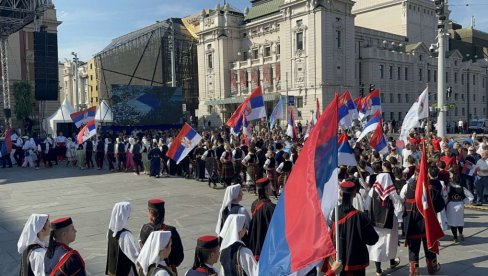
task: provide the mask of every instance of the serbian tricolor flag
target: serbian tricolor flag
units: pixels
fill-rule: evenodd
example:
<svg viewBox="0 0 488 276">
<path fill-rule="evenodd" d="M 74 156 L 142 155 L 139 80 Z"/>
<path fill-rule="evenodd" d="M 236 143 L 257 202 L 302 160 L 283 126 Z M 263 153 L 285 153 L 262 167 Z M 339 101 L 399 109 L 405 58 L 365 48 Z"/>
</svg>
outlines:
<svg viewBox="0 0 488 276">
<path fill-rule="evenodd" d="M 194 147 L 196 147 L 202 138 L 191 126 L 185 123 L 180 131 L 172 143 L 166 154 L 166 156 L 174 160 L 178 164 L 183 160 Z"/>
<path fill-rule="evenodd" d="M 473 176 L 475 171 L 475 165 L 471 162 L 467 160 L 465 160 L 464 163 L 461 173 L 467 175 Z"/>
<path fill-rule="evenodd" d="M 428 186 L 429 180 L 427 165 L 427 157 L 425 147 L 425 142 L 422 145 L 422 155 L 420 165 L 420 170 L 417 181 L 415 195 L 415 199 L 416 205 L 419 211 L 424 218 L 427 243 L 428 249 L 434 253 L 439 254 L 439 240 L 445 235 L 439 224 L 433 205 Z"/>
<path fill-rule="evenodd" d="M 95 120 L 91 120 L 81 129 L 77 136 L 77 140 L 78 144 L 81 144 L 92 137 L 92 136 L 96 135 L 96 124 Z"/>
<path fill-rule="evenodd" d="M 365 97 L 362 99 L 361 104 L 361 108 L 359 111 L 359 119 L 361 120 L 372 114 L 373 114 L 378 111 L 382 112 L 381 111 L 381 106 L 380 91 L 377 89 L 375 89 Z"/>
<path fill-rule="evenodd" d="M 338 145 L 338 165 L 357 166 L 357 161 L 354 154 L 353 150 L 350 145 L 348 141 L 348 137 L 344 131 L 339 138 Z"/>
<path fill-rule="evenodd" d="M 70 114 L 70 116 L 73 121 L 78 128 L 82 125 L 87 123 L 90 121 L 95 119 L 96 111 L 96 106 L 93 106 L 93 107 L 80 111 Z"/>
<path fill-rule="evenodd" d="M 342 128 L 346 129 L 351 127 L 352 125 L 352 121 L 356 119 L 358 119 L 358 114 L 356 105 L 352 99 L 352 98 L 349 91 L 345 91 L 343 95 L 340 96 L 339 101 L 339 106 L 338 110 L 339 116 L 339 124 Z"/>
<path fill-rule="evenodd" d="M 382 125 L 381 115 L 380 111 L 377 111 L 370 119 L 363 128 L 363 129 L 358 138 L 356 142 L 357 143 L 362 140 L 365 136 L 371 132 L 375 131 L 377 126 L 380 125 Z"/>
<path fill-rule="evenodd" d="M 328 231 L 326 219 L 337 202 L 338 187 L 337 164 L 337 103 L 338 99 L 337 94 L 319 119 L 315 127 L 306 141 L 299 157 L 288 179 L 274 211 L 259 260 L 259 275 L 288 275 L 295 272 L 309 270 L 320 261 L 335 254 L 335 248 Z"/>
<path fill-rule="evenodd" d="M 298 132 L 295 126 L 295 122 L 294 118 L 293 107 L 290 106 L 289 108 L 290 112 L 288 119 L 288 123 L 287 127 L 286 134 L 293 139 L 296 140 L 298 139 Z"/>
<path fill-rule="evenodd" d="M 375 149 L 378 153 L 383 154 L 389 153 L 388 152 L 388 144 L 385 138 L 383 130 L 382 124 L 377 124 L 376 128 L 372 135 L 369 143 L 371 147 Z"/>
<path fill-rule="evenodd" d="M 260 85 L 252 93 L 236 110 L 225 124 L 233 129 L 242 119 L 241 116 L 243 114 L 247 116 L 247 120 L 250 121 L 266 117 L 266 110 L 264 104 L 264 99 Z"/>
</svg>

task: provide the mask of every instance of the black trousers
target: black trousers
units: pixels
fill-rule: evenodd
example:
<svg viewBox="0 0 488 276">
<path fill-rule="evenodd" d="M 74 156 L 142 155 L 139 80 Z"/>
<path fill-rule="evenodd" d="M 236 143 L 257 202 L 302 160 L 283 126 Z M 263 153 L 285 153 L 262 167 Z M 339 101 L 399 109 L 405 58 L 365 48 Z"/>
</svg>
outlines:
<svg viewBox="0 0 488 276">
<path fill-rule="evenodd" d="M 427 241 L 425 237 L 421 239 L 409 239 L 408 242 L 409 257 L 409 261 L 414 261 L 418 262 L 419 260 L 420 244 L 422 243 L 423 245 L 425 257 L 429 260 L 436 259 L 436 255 L 435 253 L 428 250 L 427 245 Z"/>
<path fill-rule="evenodd" d="M 109 170 L 114 170 L 114 166 L 115 158 L 114 152 L 107 152 L 107 159 L 109 166 Z M 102 160 L 102 164 L 103 166 L 103 162 Z"/>
<path fill-rule="evenodd" d="M 140 169 L 143 169 L 142 159 L 142 155 L 139 153 L 134 153 L 133 155 L 133 159 L 136 171 L 136 174 L 140 174 Z"/>
<path fill-rule="evenodd" d="M 98 168 L 102 169 L 103 167 L 104 156 L 104 152 L 102 151 L 97 151 L 96 154 L 96 163 Z"/>
<path fill-rule="evenodd" d="M 94 164 L 92 159 L 93 151 L 86 151 L 86 167 L 89 168 L 91 167 L 92 169 L 94 166 Z"/>
<path fill-rule="evenodd" d="M 342 271 L 340 275 L 343 276 L 364 276 L 366 275 L 365 270 L 366 269 L 360 269 L 362 270 L 346 271 Z"/>
<path fill-rule="evenodd" d="M 126 160 L 126 156 L 125 153 L 120 153 L 120 151 L 117 155 L 117 162 L 118 170 L 121 171 L 125 169 Z"/>
</svg>

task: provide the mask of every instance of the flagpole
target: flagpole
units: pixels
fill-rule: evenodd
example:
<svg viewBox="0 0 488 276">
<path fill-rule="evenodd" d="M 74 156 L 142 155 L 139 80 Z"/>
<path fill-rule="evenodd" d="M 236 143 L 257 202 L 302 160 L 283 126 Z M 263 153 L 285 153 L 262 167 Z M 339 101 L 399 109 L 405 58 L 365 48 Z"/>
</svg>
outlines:
<svg viewBox="0 0 488 276">
<path fill-rule="evenodd" d="M 425 134 L 426 140 L 429 136 L 430 132 L 430 113 L 429 106 L 425 107 L 427 108 L 427 114 L 428 114 L 427 118 L 427 122 L 426 135 Z M 427 95 L 426 95 L 428 98 L 429 94 L 429 83 L 427 83 Z"/>
<path fill-rule="evenodd" d="M 342 261 L 340 260 L 339 249 L 339 228 L 338 223 L 339 209 L 338 211 L 340 193 L 340 189 L 338 186 L 337 197 L 337 201 L 334 212 L 335 222 L 335 230 L 334 228 L 335 233 L 335 237 L 336 257 L 336 261 L 338 262 Z M 338 100 L 336 95 L 336 102 L 335 100 L 336 106 L 336 113 L 338 109 Z M 337 183 L 339 184 L 338 174 L 337 177 Z M 338 129 L 335 131 L 338 132 Z M 336 170 L 338 170 L 337 167 Z"/>
<path fill-rule="evenodd" d="M 288 116 L 289 104 L 289 100 L 288 93 L 289 95 L 288 86 L 288 72 L 286 72 L 285 75 L 286 96 L 285 103 L 286 109 L 285 115 L 286 113 L 285 121 L 287 125 L 288 123 Z"/>
</svg>

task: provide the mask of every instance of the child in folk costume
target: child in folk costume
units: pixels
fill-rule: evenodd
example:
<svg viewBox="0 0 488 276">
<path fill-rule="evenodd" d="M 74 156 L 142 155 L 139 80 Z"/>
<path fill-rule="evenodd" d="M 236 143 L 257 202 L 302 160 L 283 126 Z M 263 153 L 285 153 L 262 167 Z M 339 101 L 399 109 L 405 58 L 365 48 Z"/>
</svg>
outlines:
<svg viewBox="0 0 488 276">
<path fill-rule="evenodd" d="M 85 165 L 86 161 L 85 162 L 86 157 L 86 153 L 84 148 L 83 145 L 84 144 L 79 144 L 78 146 L 77 144 L 76 155 L 76 162 L 78 165 L 79 169 L 83 170 L 85 169 Z"/>
<path fill-rule="evenodd" d="M 471 203 L 474 199 L 473 194 L 467 189 L 459 185 L 458 176 L 454 175 L 452 178 L 452 180 L 447 187 L 448 199 L 446 208 L 447 222 L 450 228 L 453 235 L 453 242 L 464 241 L 463 231 L 464 223 L 464 205 Z M 459 238 L 458 235 L 458 230 L 459 232 Z"/>
<path fill-rule="evenodd" d="M 255 184 L 257 171 L 258 161 L 255 148 L 251 148 L 246 156 L 242 161 L 242 163 L 246 168 L 246 184 L 248 188 L 248 192 L 252 186 L 255 192 L 256 190 L 256 182 Z"/>
<path fill-rule="evenodd" d="M 290 154 L 286 152 L 282 154 L 285 161 L 280 164 L 276 170 L 276 171 L 279 175 L 278 180 L 278 185 L 280 188 L 280 193 L 282 192 L 281 191 L 284 187 L 293 167 L 293 163 L 290 159 Z"/>
<path fill-rule="evenodd" d="M 276 170 L 276 161 L 274 158 L 274 152 L 272 151 L 268 151 L 266 155 L 266 159 L 267 158 L 263 167 L 265 169 L 267 178 L 268 178 L 273 188 L 273 193 L 276 199 L 278 196 L 278 192 L 279 188 L 277 179 Z"/>
<path fill-rule="evenodd" d="M 69 166 L 70 162 L 73 166 L 76 166 L 76 145 L 72 140 L 72 138 L 68 138 L 67 140 L 66 147 L 66 156 L 68 160 L 66 166 Z"/>
<path fill-rule="evenodd" d="M 234 162 L 232 153 L 230 145 L 226 143 L 224 147 L 225 151 L 221 154 L 220 161 L 222 165 L 222 179 L 224 182 L 224 187 L 230 186 L 232 182 L 232 180 L 234 176 L 234 169 L 233 162 Z"/>
</svg>

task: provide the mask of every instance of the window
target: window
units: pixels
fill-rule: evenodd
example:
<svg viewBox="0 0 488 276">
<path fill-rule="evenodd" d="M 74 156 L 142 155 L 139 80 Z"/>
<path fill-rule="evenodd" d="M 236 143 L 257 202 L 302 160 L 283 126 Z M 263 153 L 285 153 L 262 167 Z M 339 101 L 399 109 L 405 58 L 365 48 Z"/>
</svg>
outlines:
<svg viewBox="0 0 488 276">
<path fill-rule="evenodd" d="M 93 81 L 93 75 L 90 75 L 90 81 Z"/>
<path fill-rule="evenodd" d="M 473 102 L 476 102 L 476 94 L 473 94 Z"/>
<path fill-rule="evenodd" d="M 464 101 L 464 94 L 461 94 L 461 100 Z"/>
<path fill-rule="evenodd" d="M 402 113 L 403 112 L 398 112 L 398 120 L 401 120 L 403 118 Z"/>
<path fill-rule="evenodd" d="M 456 106 L 455 111 L 455 116 L 458 116 L 458 108 Z"/>
<path fill-rule="evenodd" d="M 336 30 L 336 47 L 340 49 L 342 47 L 341 38 L 341 32 L 340 30 Z"/>
<path fill-rule="evenodd" d="M 244 61 L 248 60 L 249 57 L 248 52 L 249 51 L 243 51 L 242 54 L 242 61 Z"/>
<path fill-rule="evenodd" d="M 389 95 L 389 99 L 390 101 L 388 102 L 393 103 L 393 97 L 394 99 L 393 94 L 394 93 L 390 93 Z"/>
<path fill-rule="evenodd" d="M 402 102 L 402 95 L 401 94 L 397 94 L 397 102 L 400 103 Z"/>
<path fill-rule="evenodd" d="M 397 67 L 397 80 L 401 80 L 401 67 Z"/>
<path fill-rule="evenodd" d="M 405 71 L 405 77 L 404 75 L 406 81 L 407 79 L 408 81 L 408 69 L 406 66 Z"/>
<path fill-rule="evenodd" d="M 431 71 L 430 68 L 427 72 L 427 82 L 431 82 Z"/>
<path fill-rule="evenodd" d="M 477 115 L 477 108 L 475 106 L 474 111 L 474 115 Z"/>
<path fill-rule="evenodd" d="M 409 94 L 405 94 L 405 99 L 406 103 L 409 103 Z"/>
<path fill-rule="evenodd" d="M 98 86 L 97 84 L 95 90 L 98 91 Z"/>
<path fill-rule="evenodd" d="M 271 86 L 273 85 L 274 73 L 273 67 L 271 67 L 269 73 L 270 71 L 269 80 Z"/>
<path fill-rule="evenodd" d="M 445 72 L 446 74 L 445 79 L 446 77 L 445 82 L 448 83 L 449 83 L 449 72 Z"/>
<path fill-rule="evenodd" d="M 90 63 L 90 70 L 93 69 L 93 65 L 94 64 Z"/>
<path fill-rule="evenodd" d="M 208 105 L 207 108 L 207 112 L 209 113 L 213 113 L 213 106 L 212 105 Z"/>
<path fill-rule="evenodd" d="M 248 82 L 249 78 L 249 73 L 246 69 L 245 73 L 246 87 L 246 91 L 249 87 L 249 80 Z"/>
<path fill-rule="evenodd" d="M 300 32 L 296 34 L 296 46 L 297 50 L 302 50 L 304 49 L 303 40 L 303 32 Z"/>
<path fill-rule="evenodd" d="M 472 78 L 473 80 L 473 85 L 476 85 L 476 75 L 473 74 Z"/>
<path fill-rule="evenodd" d="M 457 72 L 454 72 L 454 83 L 457 84 L 458 80 L 458 76 Z"/>
<path fill-rule="evenodd" d="M 208 54 L 207 57 L 207 64 L 208 68 L 213 68 L 213 54 Z"/>
<path fill-rule="evenodd" d="M 253 59 L 255 59 L 259 58 L 259 50 L 260 49 L 256 48 L 252 50 L 253 55 Z"/>
<path fill-rule="evenodd" d="M 303 97 L 301 96 L 297 96 L 295 97 L 296 103 L 296 108 L 303 108 Z"/>
<path fill-rule="evenodd" d="M 380 78 L 383 79 L 384 77 L 384 65 L 380 65 L 379 67 L 380 73 Z"/>
<path fill-rule="evenodd" d="M 434 83 L 437 82 L 437 72 L 438 71 L 434 70 L 434 76 L 433 74 Z"/>
<path fill-rule="evenodd" d="M 276 47 L 276 54 L 279 55 L 280 55 L 280 44 L 277 44 Z"/>
<path fill-rule="evenodd" d="M 464 74 L 461 74 L 461 84 L 464 85 Z"/>
<path fill-rule="evenodd" d="M 390 112 L 390 120 L 394 120 L 394 112 Z"/>
<path fill-rule="evenodd" d="M 389 79 L 393 79 L 393 66 L 389 66 Z"/>
<path fill-rule="evenodd" d="M 267 57 L 271 56 L 271 46 L 265 46 L 264 51 L 264 56 Z"/>
<path fill-rule="evenodd" d="M 455 101 L 459 100 L 458 99 L 458 93 L 455 93 L 454 96 Z"/>
<path fill-rule="evenodd" d="M 422 68 L 419 68 L 419 81 L 423 81 L 423 76 L 422 78 L 423 72 Z"/>
</svg>

